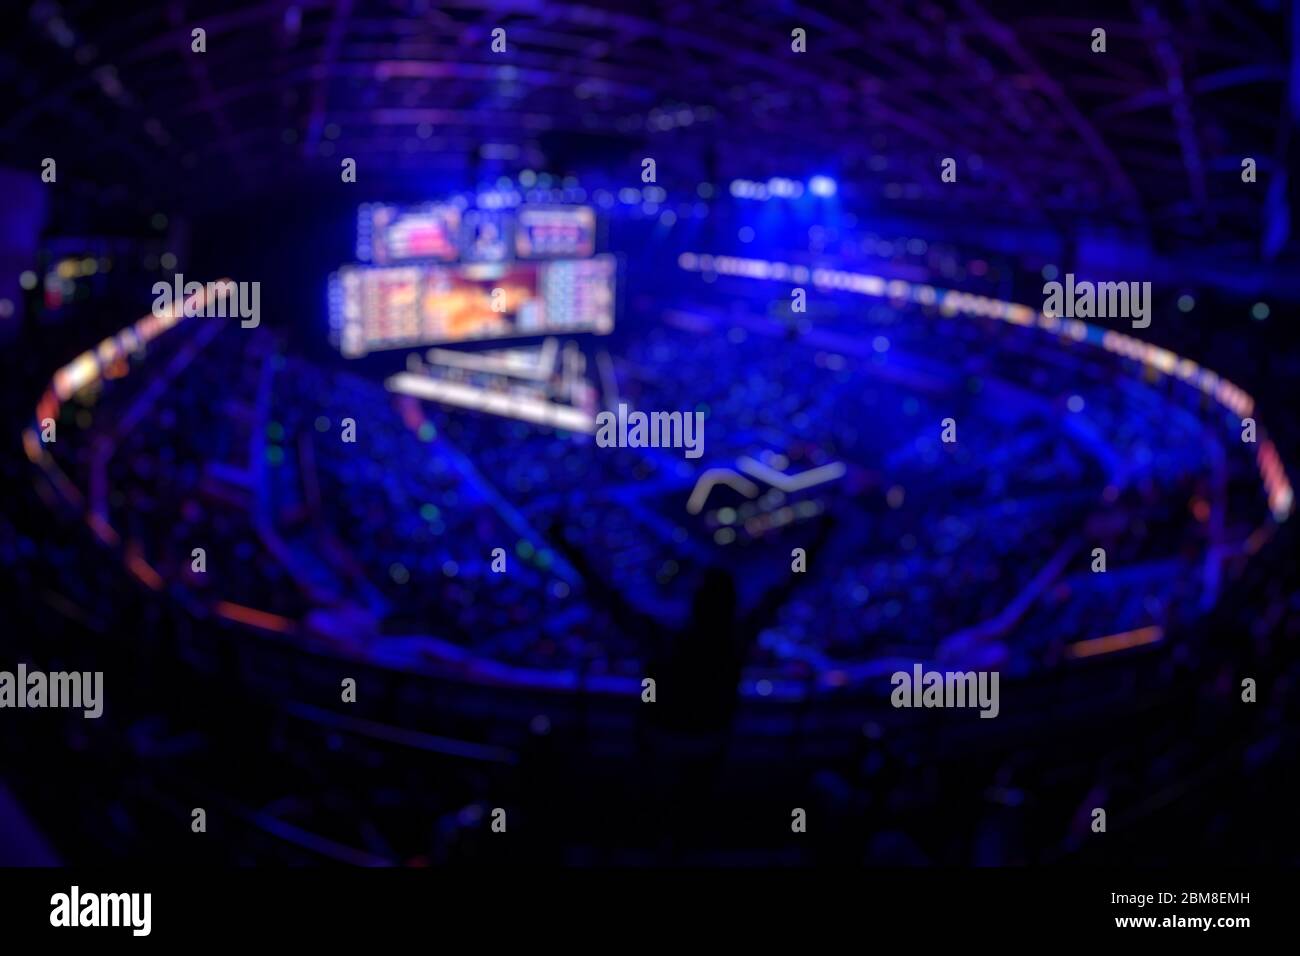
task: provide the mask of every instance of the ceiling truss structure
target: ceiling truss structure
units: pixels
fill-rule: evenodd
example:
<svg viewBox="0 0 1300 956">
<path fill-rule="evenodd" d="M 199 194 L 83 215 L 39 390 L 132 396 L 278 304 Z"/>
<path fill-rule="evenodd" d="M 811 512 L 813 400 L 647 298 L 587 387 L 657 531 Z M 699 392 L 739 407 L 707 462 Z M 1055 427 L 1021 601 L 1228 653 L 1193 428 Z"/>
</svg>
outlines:
<svg viewBox="0 0 1300 956">
<path fill-rule="evenodd" d="M 0 147 L 9 165 L 35 164 L 57 152 L 68 172 L 110 198 L 147 192 L 180 195 L 194 180 L 227 181 L 231 192 L 255 193 L 308 168 L 337 171 L 340 156 L 356 156 L 363 170 L 388 175 L 471 170 L 486 148 L 524 163 L 553 163 L 549 145 L 571 133 L 624 150 L 634 180 L 643 154 L 655 156 L 665 186 L 705 177 L 800 175 L 813 155 L 858 195 L 906 209 L 998 212 L 1054 223 L 1102 221 L 1150 230 L 1165 240 L 1221 244 L 1226 252 L 1258 248 L 1270 201 L 1267 179 L 1294 161 L 1295 9 L 1300 0 L 1098 3 L 1087 14 L 1043 14 L 1041 4 L 971 0 L 873 0 L 738 7 L 732 0 L 638 4 L 552 0 L 236 0 L 136 5 L 40 0 L 23 12 L 0 59 L 0 86 L 17 92 L 0 116 Z M 1257 188 L 1241 188 L 1240 163 L 1248 155 L 1259 164 Z M 939 180 L 944 156 L 957 159 L 960 190 Z M 190 53 L 192 28 L 206 29 L 207 53 Z M 807 30 L 807 53 L 790 50 L 793 28 Z M 491 52 L 491 32 L 507 31 L 507 53 Z M 1107 52 L 1092 52 L 1092 30 L 1107 30 Z"/>
</svg>

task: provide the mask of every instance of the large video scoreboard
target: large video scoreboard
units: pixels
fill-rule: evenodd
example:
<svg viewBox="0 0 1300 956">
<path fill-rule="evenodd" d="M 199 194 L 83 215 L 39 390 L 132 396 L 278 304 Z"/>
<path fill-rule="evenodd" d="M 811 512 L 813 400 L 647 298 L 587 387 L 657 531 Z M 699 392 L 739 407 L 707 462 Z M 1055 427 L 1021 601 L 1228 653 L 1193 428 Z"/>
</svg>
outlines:
<svg viewBox="0 0 1300 956">
<path fill-rule="evenodd" d="M 589 259 L 450 266 L 421 264 L 387 267 L 345 266 L 332 278 L 331 311 L 340 350 L 346 357 L 357 357 L 373 351 L 450 342 L 581 332 L 605 334 L 613 330 L 616 263 L 611 255 Z"/>
<path fill-rule="evenodd" d="M 358 210 L 358 263 L 342 267 L 330 279 L 331 337 L 344 356 L 356 357 L 375 351 L 432 344 L 561 333 L 607 333 L 613 330 L 617 263 L 612 255 L 596 255 L 596 216 L 591 206 L 525 205 L 510 209 L 466 208 L 467 203 L 443 202 L 408 206 L 365 204 Z"/>
</svg>

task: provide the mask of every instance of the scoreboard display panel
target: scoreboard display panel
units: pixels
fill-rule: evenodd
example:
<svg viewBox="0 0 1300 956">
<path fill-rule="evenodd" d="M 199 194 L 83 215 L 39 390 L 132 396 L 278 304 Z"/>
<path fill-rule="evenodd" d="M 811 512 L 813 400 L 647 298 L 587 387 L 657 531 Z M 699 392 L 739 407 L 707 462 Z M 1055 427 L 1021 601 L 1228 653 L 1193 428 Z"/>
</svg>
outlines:
<svg viewBox="0 0 1300 956">
<path fill-rule="evenodd" d="M 616 259 L 607 255 L 585 260 L 448 265 L 418 264 L 403 266 L 344 266 L 332 279 L 330 301 L 333 336 L 344 357 L 356 357 L 376 351 L 421 345 L 561 333 L 610 333 L 614 326 Z"/>
<path fill-rule="evenodd" d="M 516 253 L 521 258 L 579 258 L 591 256 L 595 251 L 596 223 L 594 210 L 587 206 L 523 206 L 517 210 Z"/>
<path fill-rule="evenodd" d="M 358 254 L 363 261 L 386 265 L 415 261 L 501 262 L 511 259 L 559 259 L 588 258 L 596 253 L 596 214 L 591 206 L 523 205 L 512 209 L 463 207 L 457 203 L 441 202 L 407 206 L 371 204 L 362 205 L 358 220 Z"/>
<path fill-rule="evenodd" d="M 366 203 L 358 211 L 357 254 L 361 262 L 344 266 L 330 278 L 331 339 L 345 356 L 355 357 L 386 349 L 563 332 L 608 334 L 614 325 L 617 262 L 611 255 L 595 255 L 597 222 L 594 207 L 583 205 L 504 204 L 500 195 L 481 194 L 476 197 L 459 196 L 420 204 Z"/>
<path fill-rule="evenodd" d="M 370 260 L 379 265 L 418 260 L 454 261 L 459 258 L 459 238 L 461 210 L 452 204 L 426 204 L 404 208 L 386 205 L 368 206 L 369 220 L 367 230 L 371 241 Z"/>
</svg>

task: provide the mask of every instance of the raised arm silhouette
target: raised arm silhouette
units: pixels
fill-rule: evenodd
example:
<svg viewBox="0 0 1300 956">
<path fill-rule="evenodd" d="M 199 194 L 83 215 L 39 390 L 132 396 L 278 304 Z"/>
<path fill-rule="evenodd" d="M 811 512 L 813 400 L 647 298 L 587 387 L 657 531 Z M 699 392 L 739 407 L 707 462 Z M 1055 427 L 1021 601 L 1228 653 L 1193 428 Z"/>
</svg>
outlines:
<svg viewBox="0 0 1300 956">
<path fill-rule="evenodd" d="M 566 539 L 562 522 L 552 524 L 551 538 L 585 580 L 594 601 L 607 609 L 619 627 L 640 640 L 648 675 L 656 679 L 657 703 L 651 714 L 662 727 L 680 733 L 712 733 L 728 729 L 734 717 L 742 668 L 757 637 L 784 604 L 803 576 L 792 573 L 765 593 L 753 609 L 743 616 L 738 613 L 738 594 L 731 572 L 717 565 L 706 568 L 693 595 L 689 619 L 683 627 L 675 630 L 636 608 L 591 565 L 590 559 Z M 806 549 L 810 564 L 822 548 L 834 523 L 829 514 L 822 515 L 813 543 Z"/>
</svg>

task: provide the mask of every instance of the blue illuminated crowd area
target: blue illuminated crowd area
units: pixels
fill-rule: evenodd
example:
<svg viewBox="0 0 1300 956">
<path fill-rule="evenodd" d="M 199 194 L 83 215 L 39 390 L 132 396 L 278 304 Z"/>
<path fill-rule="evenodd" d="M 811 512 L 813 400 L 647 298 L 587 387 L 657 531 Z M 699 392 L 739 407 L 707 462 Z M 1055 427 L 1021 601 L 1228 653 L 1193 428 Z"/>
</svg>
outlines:
<svg viewBox="0 0 1300 956">
<path fill-rule="evenodd" d="M 916 300 L 924 285 L 1039 308 L 1040 265 L 859 220 L 836 208 L 756 211 L 744 185 L 667 224 L 649 199 L 583 190 L 602 215 L 605 248 L 624 257 L 615 332 L 581 340 L 591 368 L 632 408 L 702 413 L 705 451 L 693 461 L 674 448 L 599 447 L 591 436 L 395 395 L 383 386 L 405 351 L 348 361 L 325 349 L 320 288 L 275 299 L 257 330 L 199 317 L 173 327 L 58 409 L 59 441 L 38 454 L 17 447 L 6 466 L 14 500 L 4 539 L 15 613 L 43 660 L 104 660 L 131 700 L 91 727 L 40 714 L 40 731 L 112 773 L 111 798 L 64 833 L 55 852 L 83 859 L 190 858 L 167 839 L 199 799 L 222 809 L 223 840 L 199 851 L 213 862 L 439 863 L 452 861 L 1010 863 L 1108 859 L 1109 848 L 1085 842 L 1088 800 L 1137 805 L 1147 851 L 1168 859 L 1195 809 L 1162 814 L 1142 794 L 1218 792 L 1242 772 L 1262 788 L 1283 749 L 1284 691 L 1255 725 L 1234 708 L 1240 674 L 1286 653 L 1276 642 L 1297 602 L 1291 526 L 1263 482 L 1258 447 L 1240 441 L 1242 417 L 1195 383 L 1100 346 L 1101 330 L 1077 335 Z M 698 792 L 705 833 L 684 822 L 677 772 L 645 738 L 639 693 L 658 642 L 686 627 L 707 568 L 732 574 L 743 613 L 781 590 L 742 666 L 738 720 L 713 784 Z M 1000 719 L 891 710 L 888 675 L 914 665 L 999 669 L 1005 681 Z M 1151 339 L 1256 392 L 1272 448 L 1294 461 L 1294 423 L 1242 360 L 1228 321 L 1214 338 L 1165 302 Z M 805 282 L 807 311 L 791 309 L 793 280 L 745 276 L 769 262 L 798 262 L 906 283 L 912 294 L 860 295 L 832 278 Z M 1203 845 L 1223 858 L 1244 857 L 1234 802 L 1217 800 Z M 792 845 L 780 835 L 791 806 L 811 804 L 839 836 Z M 52 370 L 90 345 L 49 337 L 39 366 L 15 370 L 38 396 Z M 483 836 L 487 810 L 505 804 L 528 835 L 506 851 Z M 834 477 L 788 491 L 767 482 L 752 497 L 736 490 L 759 472 L 790 480 L 818 471 Z M 91 303 L 106 335 L 140 317 L 120 300 Z M 67 805 L 55 782 L 33 778 L 20 793 L 32 805 Z M 354 709 L 336 705 L 343 676 L 363 688 Z M 331 267 L 324 243 L 295 253 Z M 706 474 L 729 475 L 691 505 Z M 831 202 L 825 181 L 796 199 Z M 790 571 L 794 548 L 807 550 L 807 571 Z M 1205 295 L 1198 309 L 1244 309 Z M 505 550 L 507 572 L 492 571 L 495 548 Z M 12 747 L 33 756 L 39 734 Z M 33 401 L 9 414 L 28 424 Z M 712 269 L 701 254 L 737 260 Z"/>
<path fill-rule="evenodd" d="M 55 447 L 73 484 L 91 488 L 98 459 L 107 482 L 105 521 L 141 561 L 184 595 L 266 611 L 308 631 L 313 613 L 350 613 L 348 650 L 436 662 L 444 644 L 520 669 L 637 677 L 646 663 L 548 538 L 557 521 L 635 606 L 671 625 L 683 619 L 698 571 L 715 562 L 734 570 L 746 605 L 788 573 L 789 555 L 824 511 L 836 515 L 837 530 L 805 580 L 765 629 L 750 668 L 753 680 L 776 681 L 786 693 L 809 693 L 869 676 L 878 659 L 931 659 L 969 628 L 1015 612 L 978 651 L 1018 675 L 1060 660 L 1073 642 L 1150 627 L 1170 630 L 1214 604 L 1219 583 L 1206 568 L 1211 547 L 1238 549 L 1268 517 L 1250 447 L 1239 443 L 1233 419 L 1189 389 L 1155 388 L 1115 356 L 1028 330 L 834 294 L 819 297 L 810 313 L 772 317 L 781 288 L 685 275 L 658 316 L 625 333 L 614 363 L 621 397 L 639 408 L 703 411 L 707 444 L 698 463 L 671 449 L 598 448 L 589 436 L 394 397 L 373 380 L 288 355 L 270 332 L 191 325 L 165 335 L 135 374 L 108 384 L 87 408 L 89 425 Z M 811 488 L 748 500 L 724 483 L 695 515 L 685 505 L 704 469 L 730 469 L 747 455 L 792 475 L 840 462 L 843 475 Z M 95 436 L 128 414 L 142 417 L 110 452 Z M 492 573 L 490 555 L 499 546 L 509 553 L 509 573 Z M 1089 551 L 1106 546 L 1110 569 L 1094 574 Z M 196 542 L 208 551 L 204 574 L 189 571 Z M 957 442 L 941 442 L 941 421 L 956 421 Z M 341 441 L 342 421 L 357 422 L 357 443 Z M 163 391 L 149 395 L 154 371 L 168 376 Z"/>
</svg>

